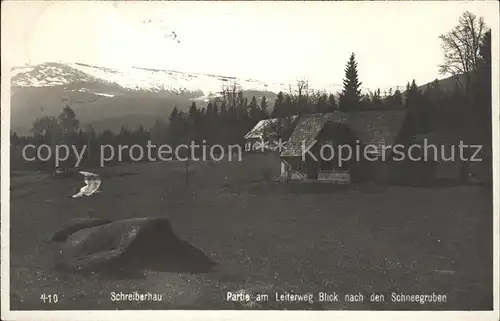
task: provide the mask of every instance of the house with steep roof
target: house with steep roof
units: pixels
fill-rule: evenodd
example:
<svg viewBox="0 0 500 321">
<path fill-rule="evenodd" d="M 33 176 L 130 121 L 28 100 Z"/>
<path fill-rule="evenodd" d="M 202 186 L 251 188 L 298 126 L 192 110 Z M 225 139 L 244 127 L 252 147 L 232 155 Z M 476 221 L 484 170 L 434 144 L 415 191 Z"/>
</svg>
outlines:
<svg viewBox="0 0 500 321">
<path fill-rule="evenodd" d="M 428 131 L 424 133 L 414 128 L 415 118 L 405 109 L 397 110 L 381 110 L 346 112 L 337 111 L 330 113 L 295 116 L 288 126 L 286 136 L 276 133 L 280 120 L 272 119 L 259 122 L 245 137 L 248 143 L 257 144 L 257 150 L 268 151 L 261 142 L 270 142 L 277 137 L 285 138 L 284 148 L 274 152 L 279 155 L 281 179 L 287 181 L 326 181 L 340 183 L 379 181 L 407 184 L 436 183 L 440 181 L 469 182 L 491 180 L 491 166 L 488 162 L 478 163 L 462 161 L 458 156 L 458 147 L 461 141 L 467 144 L 474 144 L 473 136 L 463 130 L 459 131 L 448 128 L 438 119 L 430 119 L 434 122 Z M 426 144 L 438 146 L 438 154 L 423 157 Z M 452 160 L 446 159 L 453 149 L 457 156 Z M 486 160 L 492 158 L 485 149 L 483 153 Z M 468 149 L 469 157 L 475 151 Z M 442 155 L 441 149 L 445 149 L 446 155 Z"/>
<path fill-rule="evenodd" d="M 352 181 L 360 181 L 385 179 L 390 172 L 390 162 L 385 161 L 391 152 L 390 147 L 402 140 L 402 128 L 407 112 L 403 110 L 373 110 L 375 111 L 341 112 L 336 112 L 321 114 L 302 115 L 297 121 L 284 151 L 280 154 L 282 179 L 289 180 L 311 180 L 332 181 L 340 183 L 348 183 Z"/>
</svg>

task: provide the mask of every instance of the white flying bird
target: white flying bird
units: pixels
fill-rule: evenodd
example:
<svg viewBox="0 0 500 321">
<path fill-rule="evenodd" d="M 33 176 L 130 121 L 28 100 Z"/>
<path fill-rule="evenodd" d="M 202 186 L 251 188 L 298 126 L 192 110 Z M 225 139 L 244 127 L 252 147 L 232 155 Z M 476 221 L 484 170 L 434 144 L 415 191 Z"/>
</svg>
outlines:
<svg viewBox="0 0 500 321">
<path fill-rule="evenodd" d="M 99 175 L 93 173 L 82 171 L 78 172 L 84 176 L 84 181 L 86 185 L 81 188 L 79 192 L 72 196 L 74 198 L 78 198 L 84 196 L 90 196 L 95 193 L 99 191 L 98 190 L 101 184 L 101 180 L 99 176 Z"/>
</svg>

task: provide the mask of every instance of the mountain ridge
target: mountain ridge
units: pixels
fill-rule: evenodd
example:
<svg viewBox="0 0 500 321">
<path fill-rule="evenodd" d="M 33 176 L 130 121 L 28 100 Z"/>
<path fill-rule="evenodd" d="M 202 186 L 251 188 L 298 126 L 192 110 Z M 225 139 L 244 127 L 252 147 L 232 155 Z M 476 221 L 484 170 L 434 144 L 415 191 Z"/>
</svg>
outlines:
<svg viewBox="0 0 500 321">
<path fill-rule="evenodd" d="M 15 67 L 11 69 L 11 130 L 20 135 L 29 134 L 33 121 L 38 117 L 45 115 L 54 116 L 58 115 L 63 107 L 68 104 L 73 108 L 83 128 L 91 123 L 99 131 L 108 128 L 114 131 L 120 130 L 119 120 L 131 128 L 141 125 L 148 127 L 153 124 L 156 118 L 168 122 L 168 117 L 174 107 L 186 112 L 194 101 L 198 107 L 205 107 L 208 101 L 219 97 L 223 88 L 236 85 L 242 89 L 245 97 L 251 99 L 254 95 L 259 99 L 264 96 L 269 100 L 268 108 L 272 108 L 271 102 L 280 91 L 287 92 L 295 86 L 282 83 L 267 83 L 258 80 L 202 73 L 187 73 L 181 71 L 139 67 L 135 66 L 119 69 L 97 66 L 78 62 L 72 63 L 48 62 L 33 66 Z M 439 81 L 453 84 L 451 77 Z M 429 83 L 418 87 L 424 89 Z"/>
<path fill-rule="evenodd" d="M 198 107 L 205 107 L 209 101 L 220 96 L 223 87 L 235 84 L 243 89 L 245 97 L 250 98 L 254 95 L 273 99 L 278 91 L 285 90 L 284 84 L 275 84 L 269 85 L 261 81 L 234 77 L 149 68 L 131 67 L 124 69 L 117 69 L 80 63 L 49 62 L 33 66 L 12 67 L 11 84 L 11 130 L 21 135 L 29 134 L 33 121 L 43 115 L 56 116 L 66 104 L 72 106 L 83 127 L 92 124 L 98 131 L 108 128 L 114 131 L 120 130 L 119 119 L 131 127 L 150 126 L 155 118 L 166 121 L 174 107 L 186 112 L 194 101 Z"/>
<path fill-rule="evenodd" d="M 58 85 L 67 85 L 76 80 L 93 81 L 100 81 L 105 83 L 118 85 L 127 90 L 153 92 L 175 92 L 182 93 L 186 91 L 198 92 L 203 91 L 206 95 L 220 93 L 222 85 L 236 83 L 245 90 L 252 90 L 278 92 L 288 90 L 289 85 L 284 83 L 267 83 L 259 80 L 203 73 L 190 73 L 175 70 L 148 68 L 133 66 L 125 68 L 111 68 L 78 62 L 72 63 L 48 62 L 33 66 L 12 67 L 13 74 L 11 78 L 11 85 L 21 87 L 40 87 Z"/>
</svg>

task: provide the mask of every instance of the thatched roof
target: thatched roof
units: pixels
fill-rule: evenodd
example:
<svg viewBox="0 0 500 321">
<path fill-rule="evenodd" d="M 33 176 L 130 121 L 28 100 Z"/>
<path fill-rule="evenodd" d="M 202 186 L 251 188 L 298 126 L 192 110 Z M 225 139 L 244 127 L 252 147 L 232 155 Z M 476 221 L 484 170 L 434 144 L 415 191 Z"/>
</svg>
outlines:
<svg viewBox="0 0 500 321">
<path fill-rule="evenodd" d="M 280 119 L 278 118 L 272 118 L 270 119 L 261 120 L 243 137 L 246 139 L 263 139 L 272 135 L 276 135 L 275 128 L 279 123 Z M 292 124 L 297 118 L 297 116 L 292 116 L 291 118 Z"/>
<path fill-rule="evenodd" d="M 351 113 L 350 112 L 347 124 L 358 137 L 363 144 L 386 145 L 394 144 L 402 128 L 407 112 L 406 110 L 386 110 L 384 111 L 374 111 Z"/>
<path fill-rule="evenodd" d="M 297 122 L 297 124 L 289 139 L 287 143 L 286 148 L 281 154 L 282 157 L 286 157 L 301 156 L 302 154 L 304 143 L 306 147 L 313 141 L 322 129 L 327 122 L 332 118 L 333 114 L 332 113 L 324 114 L 320 114 L 306 115 L 301 117 Z M 343 117 L 338 119 L 339 123 L 340 122 L 344 121 Z"/>
<path fill-rule="evenodd" d="M 303 151 L 303 145 L 307 146 L 314 141 L 325 125 L 330 122 L 348 126 L 358 138 L 362 144 L 371 144 L 379 146 L 393 144 L 401 129 L 406 114 L 406 110 L 379 110 L 378 111 L 338 112 L 307 115 L 303 116 L 298 120 L 295 128 L 287 144 L 286 150 L 280 155 L 283 157 L 292 157 L 301 156 Z"/>
</svg>

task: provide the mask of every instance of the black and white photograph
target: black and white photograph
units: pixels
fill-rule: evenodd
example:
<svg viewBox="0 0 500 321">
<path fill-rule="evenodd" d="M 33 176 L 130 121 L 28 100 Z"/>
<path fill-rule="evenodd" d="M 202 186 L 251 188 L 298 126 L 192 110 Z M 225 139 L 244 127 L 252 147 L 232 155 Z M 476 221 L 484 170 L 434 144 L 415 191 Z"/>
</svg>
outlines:
<svg viewBox="0 0 500 321">
<path fill-rule="evenodd" d="M 461 320 L 498 320 L 499 144 L 499 4 L 495 1 L 109 1 L 3 1 L 2 6 L 2 56 L 1 162 L 2 320 L 41 319 L 47 313 L 66 312 L 64 319 L 83 318 L 85 311 L 118 313 L 131 310 L 180 313 L 207 310 L 223 312 L 322 311 L 317 318 L 336 319 L 335 313 L 445 311 L 481 311 L 461 316 Z"/>
</svg>

